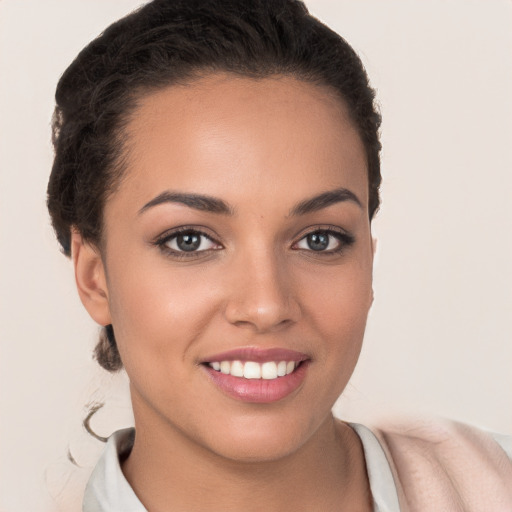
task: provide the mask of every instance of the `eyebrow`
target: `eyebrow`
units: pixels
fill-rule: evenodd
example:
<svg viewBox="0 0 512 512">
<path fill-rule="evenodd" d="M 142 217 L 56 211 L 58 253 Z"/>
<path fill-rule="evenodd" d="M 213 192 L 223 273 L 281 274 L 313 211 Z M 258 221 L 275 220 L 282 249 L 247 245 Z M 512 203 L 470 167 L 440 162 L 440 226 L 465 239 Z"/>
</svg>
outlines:
<svg viewBox="0 0 512 512">
<path fill-rule="evenodd" d="M 220 199 L 211 196 L 189 193 L 171 192 L 173 191 L 165 191 L 147 203 L 140 209 L 138 213 L 141 214 L 150 208 L 165 203 L 179 203 L 194 209 L 211 213 L 229 215 L 233 215 L 234 211 L 227 203 Z"/>
<path fill-rule="evenodd" d="M 143 213 L 147 210 L 155 206 L 166 203 L 178 203 L 200 211 L 211 213 L 233 216 L 236 210 L 223 200 L 211 196 L 192 193 L 185 193 L 169 191 L 164 191 L 146 204 L 138 211 L 139 215 Z M 289 212 L 288 216 L 299 216 L 314 212 L 323 209 L 340 202 L 349 201 L 354 203 L 363 208 L 362 203 L 354 193 L 347 189 L 343 188 L 339 188 L 334 190 L 324 192 L 300 202 L 295 205 Z"/>
<path fill-rule="evenodd" d="M 323 209 L 340 202 L 349 201 L 355 203 L 362 209 L 363 207 L 361 202 L 355 194 L 349 190 L 344 188 L 338 188 L 338 189 L 327 191 L 313 197 L 300 202 L 293 207 L 290 211 L 289 216 L 296 216 L 303 215 Z"/>
</svg>

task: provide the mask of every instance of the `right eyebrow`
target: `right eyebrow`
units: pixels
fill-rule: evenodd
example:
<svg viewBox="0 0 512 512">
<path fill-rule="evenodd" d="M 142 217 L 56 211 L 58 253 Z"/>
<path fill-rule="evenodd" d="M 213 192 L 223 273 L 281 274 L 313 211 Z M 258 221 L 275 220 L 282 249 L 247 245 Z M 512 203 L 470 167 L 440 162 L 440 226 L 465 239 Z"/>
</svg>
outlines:
<svg viewBox="0 0 512 512">
<path fill-rule="evenodd" d="M 179 203 L 194 209 L 206 212 L 227 215 L 231 216 L 234 215 L 234 209 L 222 200 L 211 196 L 198 194 L 169 191 L 164 191 L 144 205 L 138 212 L 139 215 L 153 207 L 165 203 Z"/>
</svg>

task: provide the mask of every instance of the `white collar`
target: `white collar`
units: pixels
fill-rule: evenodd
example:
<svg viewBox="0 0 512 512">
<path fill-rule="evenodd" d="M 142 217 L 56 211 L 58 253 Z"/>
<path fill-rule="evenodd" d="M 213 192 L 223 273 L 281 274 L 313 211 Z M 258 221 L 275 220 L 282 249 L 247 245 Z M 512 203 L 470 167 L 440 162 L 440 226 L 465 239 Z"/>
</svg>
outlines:
<svg viewBox="0 0 512 512">
<path fill-rule="evenodd" d="M 117 431 L 110 436 L 103 452 L 88 481 L 85 491 L 83 505 L 83 512 L 147 512 L 146 508 L 140 502 L 121 470 L 120 459 L 131 451 L 135 436 L 135 428 L 128 428 Z"/>
</svg>

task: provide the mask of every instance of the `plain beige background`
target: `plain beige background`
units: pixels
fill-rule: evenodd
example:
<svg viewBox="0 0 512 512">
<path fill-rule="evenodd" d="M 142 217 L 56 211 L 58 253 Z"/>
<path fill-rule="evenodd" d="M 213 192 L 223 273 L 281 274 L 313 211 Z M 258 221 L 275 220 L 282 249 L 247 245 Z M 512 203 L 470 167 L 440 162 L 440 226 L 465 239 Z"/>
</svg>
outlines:
<svg viewBox="0 0 512 512">
<path fill-rule="evenodd" d="M 359 367 L 335 411 L 345 419 L 364 421 L 371 417 L 403 412 L 444 415 L 512 435 L 512 94 L 512 2 L 505 0 L 309 0 L 310 10 L 340 33 L 359 51 L 376 89 L 384 118 L 382 137 L 383 206 L 374 226 L 379 243 L 375 274 L 375 299 Z M 132 422 L 124 374 L 113 378 L 97 368 L 90 355 L 98 330 L 83 310 L 75 292 L 70 262 L 60 255 L 45 211 L 45 191 L 52 158 L 49 129 L 55 86 L 60 75 L 82 47 L 111 22 L 141 3 L 137 0 L 0 0 L 0 451 L 0 512 L 53 512 L 61 502 L 66 512 L 76 510 L 80 490 L 102 447 L 80 428 L 88 404 L 106 400 L 106 405 L 97 415 L 92 425 L 103 436 Z M 82 469 L 75 468 L 65 460 L 68 449 Z"/>
</svg>

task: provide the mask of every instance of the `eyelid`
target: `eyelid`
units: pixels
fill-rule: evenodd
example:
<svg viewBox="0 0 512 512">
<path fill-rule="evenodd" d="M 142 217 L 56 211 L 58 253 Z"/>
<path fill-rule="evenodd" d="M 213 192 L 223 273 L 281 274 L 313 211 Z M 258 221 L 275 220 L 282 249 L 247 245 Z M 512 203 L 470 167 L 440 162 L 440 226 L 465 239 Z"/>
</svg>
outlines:
<svg viewBox="0 0 512 512">
<path fill-rule="evenodd" d="M 300 231 L 298 235 L 296 236 L 296 240 L 300 240 L 306 236 L 312 233 L 319 232 L 331 232 L 352 238 L 354 237 L 346 230 L 340 227 L 335 225 L 325 224 L 315 225 L 309 226 Z"/>
</svg>

